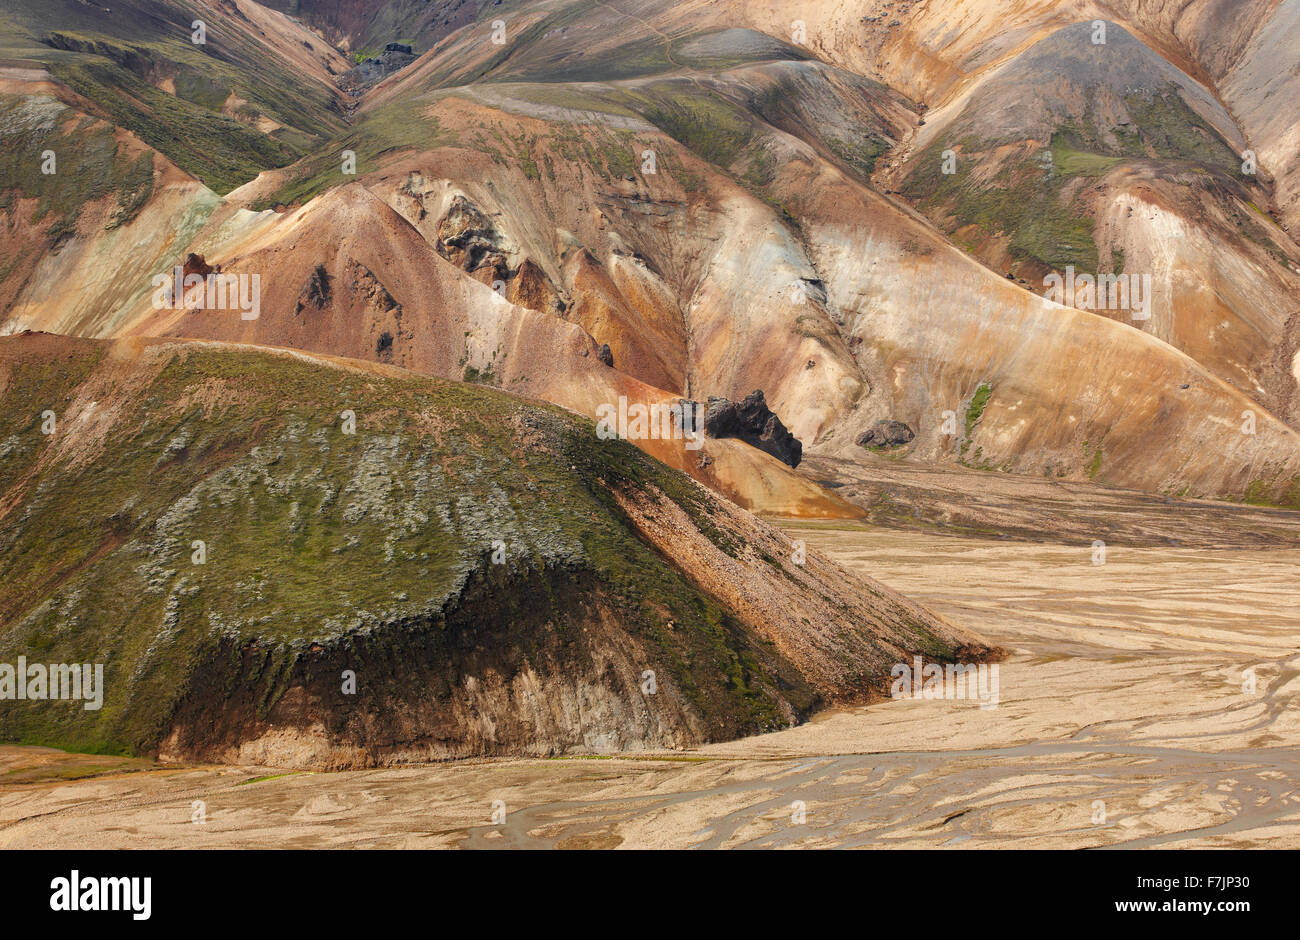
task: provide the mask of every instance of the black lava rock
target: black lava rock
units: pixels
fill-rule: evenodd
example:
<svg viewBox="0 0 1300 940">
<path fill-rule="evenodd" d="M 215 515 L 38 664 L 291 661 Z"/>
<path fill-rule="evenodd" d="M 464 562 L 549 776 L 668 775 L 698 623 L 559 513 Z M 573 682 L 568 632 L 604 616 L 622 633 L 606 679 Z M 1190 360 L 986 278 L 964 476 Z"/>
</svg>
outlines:
<svg viewBox="0 0 1300 940">
<path fill-rule="evenodd" d="M 802 457 L 802 444 L 788 430 L 774 413 L 767 407 L 762 390 L 756 390 L 737 403 L 721 397 L 709 396 L 705 417 L 705 429 L 708 436 L 715 438 L 737 438 L 773 456 L 792 467 L 797 467 Z"/>
<path fill-rule="evenodd" d="M 864 447 L 895 447 L 904 445 L 914 440 L 915 434 L 910 427 L 903 423 L 892 419 L 883 419 L 876 422 L 856 439 L 855 443 Z"/>
<path fill-rule="evenodd" d="M 330 304 L 331 296 L 331 290 L 330 277 L 323 265 L 317 264 L 311 272 L 298 297 L 295 311 L 295 315 L 301 314 L 305 309 L 309 308 L 319 311 Z"/>
</svg>

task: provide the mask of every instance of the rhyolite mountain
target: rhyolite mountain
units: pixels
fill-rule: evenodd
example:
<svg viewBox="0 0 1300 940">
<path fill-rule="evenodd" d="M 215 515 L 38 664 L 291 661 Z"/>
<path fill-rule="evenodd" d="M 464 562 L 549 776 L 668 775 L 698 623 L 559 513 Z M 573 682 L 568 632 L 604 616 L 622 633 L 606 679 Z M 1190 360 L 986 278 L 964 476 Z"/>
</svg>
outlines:
<svg viewBox="0 0 1300 940">
<path fill-rule="evenodd" d="M 1288 71 L 1263 66 L 1300 37 L 1295 1 L 1185 4 L 1059 2 L 1009 11 L 975 0 L 934 8 L 902 2 L 679 5 L 662 0 L 620 3 L 192 2 L 135 0 L 99 17 L 83 4 L 21 1 L 3 29 L 9 60 L 0 81 L 8 227 L 0 227 L 0 327 L 99 337 L 162 335 L 281 345 L 384 362 L 544 398 L 589 416 L 608 401 L 740 400 L 756 388 L 808 455 L 873 460 L 855 441 L 882 419 L 914 429 L 902 459 L 1117 485 L 1165 494 L 1292 505 L 1300 498 L 1300 254 L 1294 242 L 1294 103 Z M 734 440 L 711 442 L 707 459 L 659 441 L 646 449 L 743 505 L 763 511 L 834 515 L 845 507 L 803 475 Z M 260 319 L 153 309 L 149 280 L 193 252 L 231 272 L 261 274 L 265 295 Z M 1065 307 L 1044 297 L 1043 277 L 1067 264 L 1092 274 L 1152 275 L 1151 317 Z M 418 58 L 351 95 L 338 77 L 396 42 Z M 174 110 L 230 129 L 231 146 L 196 146 L 197 137 L 157 134 Z M 50 139 L 84 172 L 49 178 L 36 169 Z M 319 305 L 299 306 L 315 271 L 337 290 Z M 178 23 L 208 16 L 208 47 L 194 47 Z M 201 95 L 189 75 L 208 66 L 219 87 Z M 959 153 L 954 177 L 937 171 L 944 150 Z M 1258 173 L 1241 173 L 1243 150 L 1255 151 Z M 1089 39 L 1099 18 L 1108 26 L 1105 45 Z"/>
<path fill-rule="evenodd" d="M 683 473 L 745 511 L 836 518 L 872 509 L 870 490 L 843 484 L 871 466 L 1094 483 L 1161 495 L 1300 507 L 1300 105 L 1300 0 L 1075 0 L 1010 6 L 983 0 L 776 0 L 772 3 L 554 0 L 132 0 L 100 6 L 75 0 L 11 0 L 0 20 L 0 335 L 37 331 L 90 344 L 117 382 L 165 354 L 237 371 L 299 351 L 326 386 L 363 366 L 490 400 L 547 402 L 586 420 L 623 399 L 646 406 L 762 397 L 763 419 L 707 438 L 699 451 L 670 436 L 634 441 L 665 500 L 660 517 L 686 511 Z M 278 759 L 333 760 L 356 742 L 385 739 L 381 759 L 493 751 L 426 702 L 385 731 L 338 725 L 303 657 L 276 654 L 261 673 L 230 668 L 205 692 L 67 730 L 68 740 L 231 757 L 256 740 Z M 601 738 L 528 737 L 567 720 L 513 726 L 501 748 L 625 746 L 739 734 L 766 725 L 731 699 L 696 700 L 697 731 Z M 124 550 L 109 540 L 105 555 L 13 554 L 26 642 L 42 641 L 61 622 L 48 606 L 71 557 L 88 579 Z M 157 304 L 153 279 L 183 264 L 260 282 L 260 313 Z M 1065 269 L 1151 278 L 1150 317 L 1045 298 L 1045 279 Z M 384 580 L 388 556 L 367 555 L 350 570 L 367 585 L 307 592 L 332 624 Z M 286 425 L 263 428 L 306 474 L 332 474 Z M 317 544 L 274 545 L 300 587 L 326 577 L 310 561 Z M 116 527 L 147 499 L 145 482 L 123 476 Z M 272 593 L 264 622 L 284 624 L 300 595 Z M 206 402 L 212 377 L 163 387 L 185 401 Z M 265 444 L 240 438 L 217 462 L 263 459 Z M 523 581 L 484 587 L 483 604 L 512 604 L 523 589 Z M 777 691 L 766 698 L 785 721 L 813 701 Z M 734 570 L 737 596 L 764 589 L 765 568 Z M 677 569 L 711 597 L 721 588 L 690 558 Z M 288 487 L 244 494 L 273 519 Z M 513 461 L 502 430 L 480 458 L 505 469 Z M 432 722 L 449 730 L 445 748 L 405 735 Z M 40 521 L 18 488 L 4 519 Z M 191 638 L 220 634 L 229 613 L 216 609 Z M 598 694 L 625 703 L 626 673 Z M 46 405 L 6 416 L 22 430 Z M 571 693 L 547 685 L 548 715 Z M 230 714 L 201 717 L 233 690 Z M 626 613 L 605 618 L 612 631 L 632 629 Z M 419 461 L 400 447 L 379 463 Z M 274 479 L 240 466 L 233 480 Z M 240 589 L 271 582 L 243 571 Z M 42 520 L 72 511 L 47 501 Z"/>
</svg>

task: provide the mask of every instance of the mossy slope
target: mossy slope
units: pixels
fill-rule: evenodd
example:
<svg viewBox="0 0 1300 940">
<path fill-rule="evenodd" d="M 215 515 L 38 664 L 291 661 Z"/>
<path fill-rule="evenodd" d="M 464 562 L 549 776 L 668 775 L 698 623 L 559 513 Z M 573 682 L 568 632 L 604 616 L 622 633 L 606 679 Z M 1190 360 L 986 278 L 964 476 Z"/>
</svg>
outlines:
<svg viewBox="0 0 1300 940">
<path fill-rule="evenodd" d="M 203 344 L 105 344 L 34 334 L 0 340 L 3 534 L 0 541 L 0 662 L 104 663 L 106 689 L 102 711 L 87 711 L 77 702 L 5 702 L 0 710 L 0 739 L 114 753 L 169 752 L 220 759 L 271 729 L 312 732 L 329 743 L 328 758 L 315 752 L 302 763 L 377 763 L 414 752 L 433 757 L 611 748 L 719 739 L 784 726 L 827 698 L 762 632 L 653 549 L 620 508 L 620 500 L 667 497 L 722 551 L 738 552 L 716 497 L 625 443 L 600 441 L 586 421 L 477 386 L 328 365 L 287 354 Z M 900 642 L 939 657 L 953 654 L 943 629 L 908 610 L 916 629 Z M 658 694 L 641 694 L 645 669 L 657 673 Z M 357 694 L 343 694 L 343 670 L 357 673 Z M 42 435 L 41 414 L 57 415 L 55 434 Z M 865 696 L 867 683 L 835 694 Z M 754 577 L 781 576 L 760 563 Z M 194 564 L 199 540 L 206 560 Z"/>
<path fill-rule="evenodd" d="M 230 8 L 206 9 L 173 0 L 124 0 L 107 7 L 70 0 L 10 0 L 0 21 L 0 54 L 44 65 L 52 75 L 99 108 L 117 125 L 131 132 L 218 193 L 225 193 L 267 169 L 286 166 L 344 127 L 338 94 L 299 72 L 289 62 L 255 39 L 255 30 Z M 205 43 L 192 42 L 195 18 L 207 22 Z"/>
</svg>

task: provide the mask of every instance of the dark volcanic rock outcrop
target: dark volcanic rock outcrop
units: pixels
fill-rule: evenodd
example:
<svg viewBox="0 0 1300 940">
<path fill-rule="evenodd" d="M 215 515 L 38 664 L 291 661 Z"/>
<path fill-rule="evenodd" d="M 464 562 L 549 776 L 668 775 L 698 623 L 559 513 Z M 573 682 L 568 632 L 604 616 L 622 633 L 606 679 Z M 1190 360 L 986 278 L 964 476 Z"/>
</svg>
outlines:
<svg viewBox="0 0 1300 940">
<path fill-rule="evenodd" d="M 495 273 L 505 274 L 508 268 L 503 252 L 500 234 L 482 211 L 462 195 L 457 194 L 452 200 L 445 214 L 438 224 L 435 248 L 446 259 L 471 274 L 482 267 L 490 267 Z"/>
<path fill-rule="evenodd" d="M 705 429 L 708 436 L 715 438 L 737 438 L 773 456 L 792 467 L 797 467 L 802 457 L 802 444 L 787 429 L 776 414 L 767 407 L 762 390 L 755 390 L 738 403 L 716 396 L 709 396 L 705 418 Z"/>
<path fill-rule="evenodd" d="M 207 264 L 203 255 L 193 253 L 189 253 L 184 261 L 182 274 L 184 278 L 188 278 L 192 275 L 197 275 L 205 278 L 215 270 L 211 265 Z"/>
<path fill-rule="evenodd" d="M 876 422 L 856 439 L 855 443 L 860 446 L 867 447 L 892 447 L 901 446 L 911 442 L 915 437 L 914 431 L 905 423 L 890 419 L 883 419 Z"/>
<path fill-rule="evenodd" d="M 295 314 L 301 313 L 305 309 L 310 308 L 319 311 L 329 305 L 331 297 L 330 277 L 323 265 L 317 264 L 313 269 L 299 294 L 296 304 Z"/>
<path fill-rule="evenodd" d="M 383 53 L 377 57 L 365 60 L 339 77 L 338 82 L 340 88 L 354 95 L 381 81 L 388 76 L 406 67 L 417 58 L 411 51 L 411 46 L 390 42 Z"/>
</svg>

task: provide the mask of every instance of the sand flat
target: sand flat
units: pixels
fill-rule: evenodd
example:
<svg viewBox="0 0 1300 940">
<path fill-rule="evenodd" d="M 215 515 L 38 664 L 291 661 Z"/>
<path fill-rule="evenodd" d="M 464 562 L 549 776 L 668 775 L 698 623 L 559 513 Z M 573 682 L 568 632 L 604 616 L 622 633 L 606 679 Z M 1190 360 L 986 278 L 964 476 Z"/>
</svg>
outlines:
<svg viewBox="0 0 1300 940">
<path fill-rule="evenodd" d="M 839 523 L 807 523 L 785 529 L 851 570 L 869 574 L 1011 651 L 1000 667 L 997 708 L 969 700 L 903 700 L 825 713 L 795 729 L 684 752 L 545 760 L 505 760 L 321 774 L 248 767 L 162 767 L 27 748 L 4 748 L 0 757 L 0 847 L 875 847 L 1300 847 L 1300 614 L 1294 590 L 1300 551 L 1111 547 L 1104 565 L 1094 565 L 1090 546 L 981 541 Z M 490 820 L 496 800 L 505 805 L 504 824 Z M 1243 688 L 1248 669 L 1254 669 L 1254 693 Z M 200 805 L 207 822 L 192 821 Z"/>
</svg>

